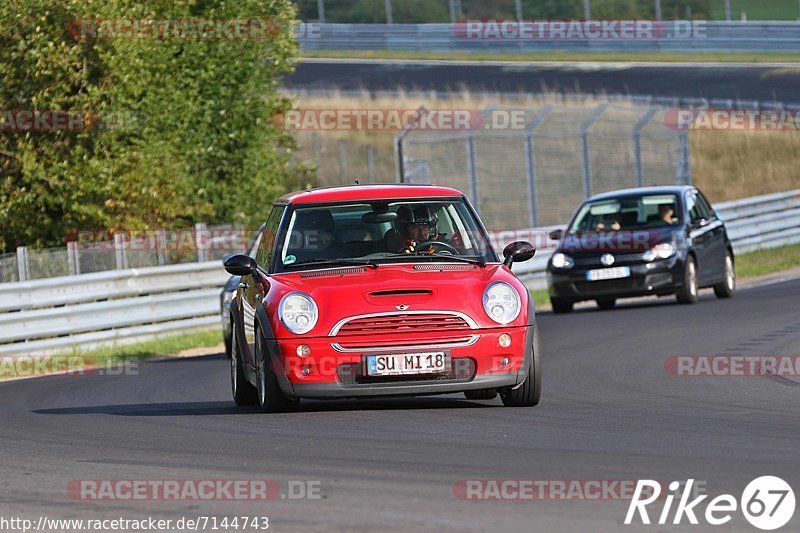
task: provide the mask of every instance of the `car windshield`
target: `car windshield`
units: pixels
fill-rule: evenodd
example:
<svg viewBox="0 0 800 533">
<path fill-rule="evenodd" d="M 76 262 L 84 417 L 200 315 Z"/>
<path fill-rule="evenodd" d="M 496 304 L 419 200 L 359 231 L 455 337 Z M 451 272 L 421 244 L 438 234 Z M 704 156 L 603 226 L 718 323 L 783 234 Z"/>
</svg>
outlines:
<svg viewBox="0 0 800 533">
<path fill-rule="evenodd" d="M 483 263 L 497 260 L 471 211 L 462 199 L 445 200 L 405 201 L 300 207 L 293 210 L 285 233 L 277 250 L 276 272 L 334 264 L 377 264 L 395 261 L 424 261 L 433 259 L 463 262 L 469 260 Z"/>
<path fill-rule="evenodd" d="M 679 223 L 678 198 L 673 194 L 660 194 L 600 200 L 586 203 L 580 209 L 569 229 L 569 233 L 584 232 L 603 232 L 623 230 L 635 230 L 673 226 Z"/>
</svg>

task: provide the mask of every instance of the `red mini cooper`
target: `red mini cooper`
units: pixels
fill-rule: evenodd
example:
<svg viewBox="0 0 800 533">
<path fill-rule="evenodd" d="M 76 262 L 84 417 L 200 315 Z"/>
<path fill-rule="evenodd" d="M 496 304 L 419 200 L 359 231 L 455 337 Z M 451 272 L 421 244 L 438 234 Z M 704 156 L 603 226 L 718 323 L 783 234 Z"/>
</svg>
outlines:
<svg viewBox="0 0 800 533">
<path fill-rule="evenodd" d="M 527 242 L 514 242 L 505 247 L 501 263 L 475 210 L 462 192 L 446 187 L 418 185 L 353 185 L 292 193 L 277 200 L 262 230 L 259 246 L 249 255 L 235 255 L 225 259 L 225 270 L 241 279 L 230 306 L 232 329 L 231 383 L 234 400 L 239 405 L 258 403 L 264 412 L 285 411 L 297 405 L 300 398 L 337 398 L 435 394 L 461 392 L 469 399 L 491 399 L 499 394 L 505 406 L 533 406 L 539 402 L 541 383 L 540 347 L 533 302 L 528 291 L 509 269 L 513 262 L 532 259 L 536 249 Z"/>
</svg>

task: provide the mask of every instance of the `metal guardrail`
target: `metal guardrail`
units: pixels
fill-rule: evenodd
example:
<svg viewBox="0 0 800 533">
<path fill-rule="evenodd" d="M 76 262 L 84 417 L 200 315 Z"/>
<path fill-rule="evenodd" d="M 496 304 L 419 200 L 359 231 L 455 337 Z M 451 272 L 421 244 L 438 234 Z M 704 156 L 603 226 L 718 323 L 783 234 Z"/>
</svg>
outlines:
<svg viewBox="0 0 800 533">
<path fill-rule="evenodd" d="M 734 247 L 734 254 L 741 254 L 757 250 L 783 246 L 800 242 L 800 189 L 791 191 L 758 196 L 716 204 L 713 206 L 724 222 Z M 546 243 L 539 251 L 533 260 L 515 265 L 512 270 L 532 289 L 541 289 L 546 287 L 545 267 L 554 250 L 556 242 L 541 237 L 539 244 Z M 545 235 L 555 227 L 526 230 L 535 235 Z"/>
<path fill-rule="evenodd" d="M 76 348 L 86 349 L 103 344 L 121 344 L 146 340 L 161 335 L 209 328 L 219 324 L 219 289 L 228 277 L 218 261 L 103 272 L 99 273 L 4 284 L 0 285 L 0 355 L 38 354 L 69 351 Z"/>
<path fill-rule="evenodd" d="M 298 34 L 298 41 L 305 50 L 339 49 L 344 50 L 409 50 L 432 51 L 544 51 L 565 50 L 588 51 L 682 51 L 686 52 L 725 51 L 800 51 L 800 21 L 757 21 L 750 22 L 728 21 L 664 21 L 652 38 L 628 39 L 537 39 L 467 38 L 460 29 L 464 24 L 346 24 L 326 23 L 318 25 L 318 32 Z"/>
<path fill-rule="evenodd" d="M 219 289 L 228 277 L 217 260 L 206 262 L 123 270 L 4 284 L 0 284 L 0 355 L 55 353 L 117 343 L 121 344 L 151 339 L 156 336 L 219 327 Z M 789 192 L 765 195 L 715 205 L 716 210 L 725 221 L 737 253 L 800 242 L 800 189 Z M 545 236 L 559 225 L 525 230 L 497 232 L 492 237 L 499 249 L 506 242 L 520 238 L 534 238 L 541 250 L 532 261 L 515 265 L 514 270 L 530 288 L 543 288 L 545 284 L 545 268 L 556 243 Z"/>
</svg>

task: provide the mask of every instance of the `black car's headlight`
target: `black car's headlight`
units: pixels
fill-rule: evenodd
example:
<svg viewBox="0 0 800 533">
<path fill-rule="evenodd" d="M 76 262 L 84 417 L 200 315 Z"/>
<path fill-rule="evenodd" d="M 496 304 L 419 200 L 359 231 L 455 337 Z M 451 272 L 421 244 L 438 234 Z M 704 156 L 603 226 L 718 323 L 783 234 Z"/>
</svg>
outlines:
<svg viewBox="0 0 800 533">
<path fill-rule="evenodd" d="M 556 268 L 567 269 L 572 268 L 575 263 L 573 259 L 569 256 L 560 252 L 557 252 L 552 256 L 551 261 L 551 265 Z"/>
<path fill-rule="evenodd" d="M 291 292 L 283 297 L 279 306 L 279 317 L 284 326 L 291 332 L 297 334 L 303 334 L 312 330 L 317 322 L 319 313 L 317 305 L 311 296 L 301 292 Z"/>
<path fill-rule="evenodd" d="M 642 257 L 645 261 L 652 261 L 656 259 L 666 259 L 675 254 L 676 250 L 674 245 L 670 243 L 660 243 L 644 253 Z"/>
</svg>

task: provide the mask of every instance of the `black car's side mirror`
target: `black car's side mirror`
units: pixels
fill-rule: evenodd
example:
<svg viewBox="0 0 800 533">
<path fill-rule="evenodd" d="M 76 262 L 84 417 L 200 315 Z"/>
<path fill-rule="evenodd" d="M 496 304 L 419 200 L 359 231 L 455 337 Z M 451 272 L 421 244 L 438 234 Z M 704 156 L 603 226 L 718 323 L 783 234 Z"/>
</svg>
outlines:
<svg viewBox="0 0 800 533">
<path fill-rule="evenodd" d="M 563 236 L 563 230 L 559 229 L 557 229 L 550 232 L 549 231 L 548 237 L 552 240 L 561 240 Z"/>
<path fill-rule="evenodd" d="M 503 251 L 504 259 L 503 264 L 510 268 L 513 262 L 522 262 L 527 261 L 534 257 L 536 250 L 534 245 L 525 241 L 515 241 L 506 246 Z"/>
<path fill-rule="evenodd" d="M 229 257 L 224 261 L 224 269 L 230 274 L 236 276 L 257 275 L 257 264 L 255 260 L 247 255 L 237 254 Z"/>
</svg>

